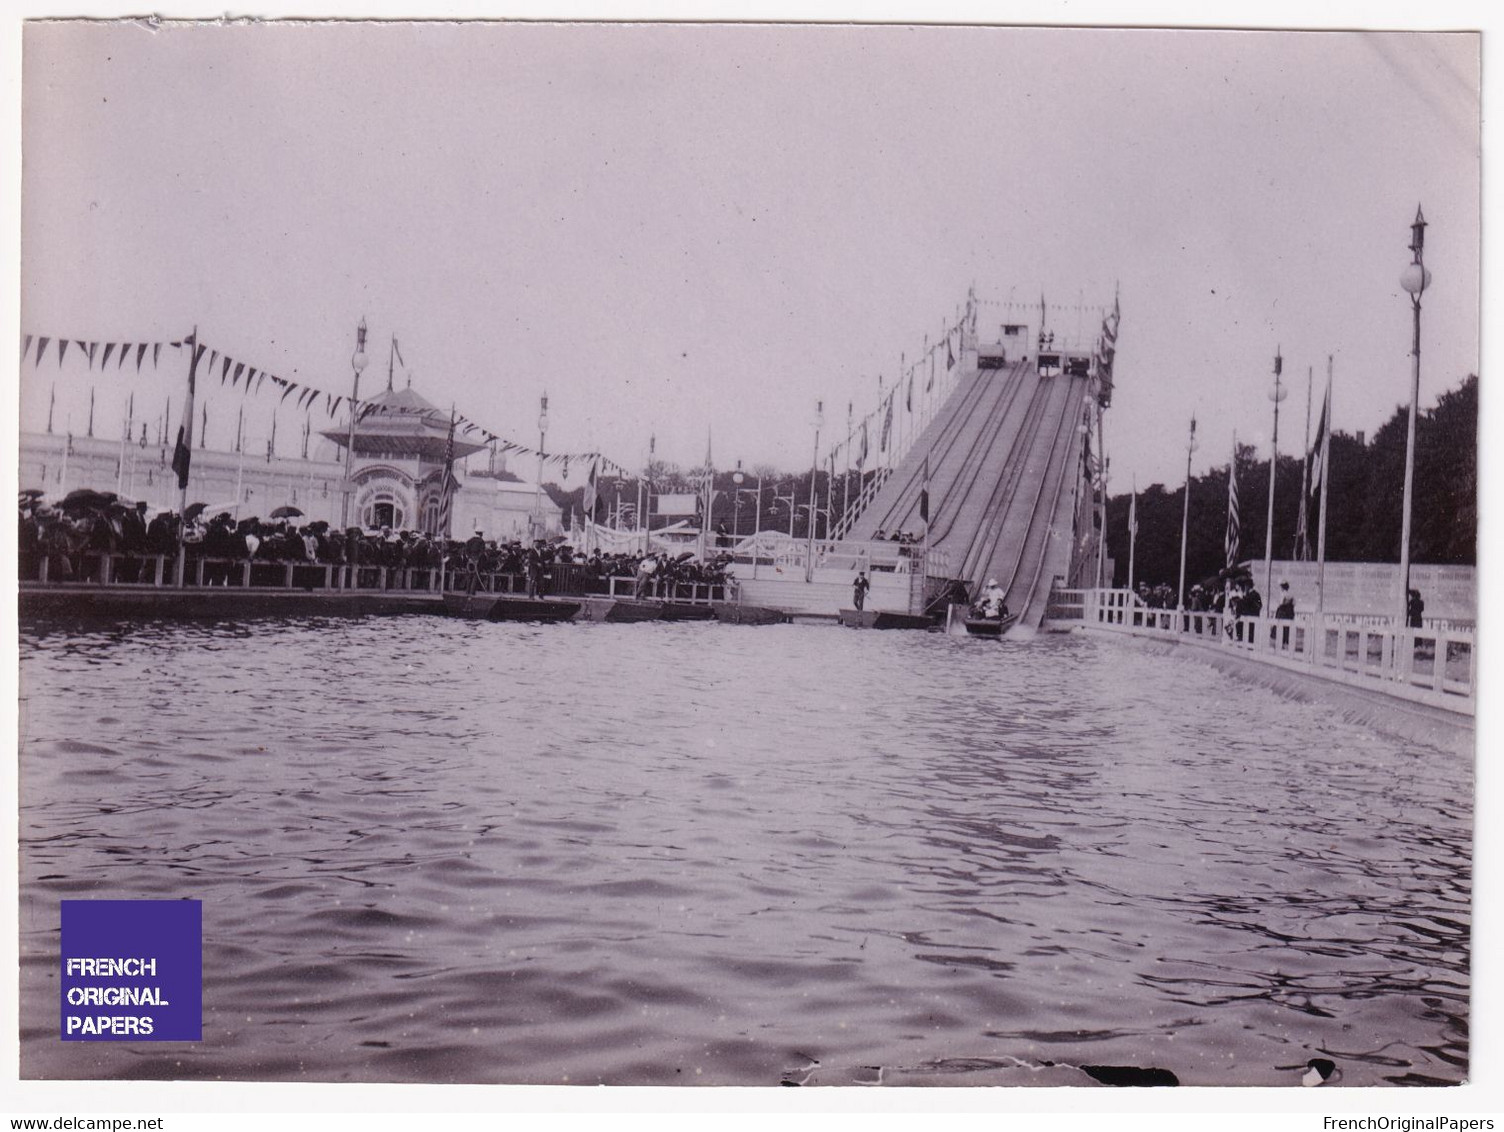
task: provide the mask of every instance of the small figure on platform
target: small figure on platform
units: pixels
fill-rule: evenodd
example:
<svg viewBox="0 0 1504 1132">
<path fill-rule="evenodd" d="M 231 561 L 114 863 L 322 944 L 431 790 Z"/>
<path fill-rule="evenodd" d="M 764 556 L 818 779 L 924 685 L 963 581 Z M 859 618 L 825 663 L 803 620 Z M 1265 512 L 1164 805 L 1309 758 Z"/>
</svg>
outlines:
<svg viewBox="0 0 1504 1132">
<path fill-rule="evenodd" d="M 1293 620 L 1295 613 L 1295 603 L 1288 581 L 1281 581 L 1280 586 L 1280 601 L 1275 612 L 1275 618 L 1281 620 Z"/>
<path fill-rule="evenodd" d="M 1411 628 L 1423 628 L 1423 615 L 1425 604 L 1418 589 L 1410 588 L 1407 594 L 1407 626 Z"/>
<path fill-rule="evenodd" d="M 870 582 L 864 571 L 860 571 L 853 583 L 853 603 L 855 610 L 859 612 L 864 609 L 865 598 L 870 588 Z"/>
<path fill-rule="evenodd" d="M 464 546 L 464 552 L 465 560 L 468 566 L 469 574 L 467 581 L 467 596 L 474 595 L 480 581 L 480 564 L 486 548 L 483 532 L 478 526 L 471 538 L 467 540 Z"/>
</svg>

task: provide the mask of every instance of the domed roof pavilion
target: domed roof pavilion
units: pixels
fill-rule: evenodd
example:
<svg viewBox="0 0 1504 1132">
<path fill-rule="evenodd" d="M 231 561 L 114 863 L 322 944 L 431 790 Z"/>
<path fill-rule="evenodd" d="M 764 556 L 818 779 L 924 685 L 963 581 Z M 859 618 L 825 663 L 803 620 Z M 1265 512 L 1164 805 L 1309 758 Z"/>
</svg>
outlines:
<svg viewBox="0 0 1504 1132">
<path fill-rule="evenodd" d="M 433 405 L 409 386 L 401 390 L 389 389 L 365 403 L 369 408 L 355 423 L 354 454 L 357 460 L 374 459 L 417 459 L 423 464 L 444 462 L 448 440 L 449 414 Z M 453 456 L 457 460 L 481 450 L 485 446 L 455 436 Z M 349 427 L 323 430 L 321 434 L 343 449 L 349 444 Z"/>
</svg>

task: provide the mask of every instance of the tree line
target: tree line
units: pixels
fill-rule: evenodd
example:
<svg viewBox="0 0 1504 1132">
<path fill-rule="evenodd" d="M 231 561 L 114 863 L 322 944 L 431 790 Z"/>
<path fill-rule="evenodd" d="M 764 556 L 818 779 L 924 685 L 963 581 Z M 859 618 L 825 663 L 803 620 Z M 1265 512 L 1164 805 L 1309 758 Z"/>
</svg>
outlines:
<svg viewBox="0 0 1504 1132">
<path fill-rule="evenodd" d="M 1441 396 L 1434 408 L 1418 413 L 1412 522 L 1412 562 L 1434 564 L 1475 564 L 1477 528 L 1477 375 L 1471 375 Z M 1369 440 L 1336 430 L 1331 435 L 1326 557 L 1329 562 L 1399 562 L 1408 407 L 1400 405 Z M 1138 493 L 1134 581 L 1178 583 L 1184 483 L 1171 490 L 1156 482 Z M 1186 555 L 1186 585 L 1215 576 L 1224 566 L 1229 468 L 1225 465 L 1191 478 Z M 1257 459 L 1253 447 L 1239 444 L 1236 453 L 1241 534 L 1239 561 L 1264 558 L 1270 461 Z M 1304 459 L 1303 455 L 1279 457 L 1274 508 L 1273 558 L 1294 559 Z M 1110 496 L 1107 505 L 1107 549 L 1115 564 L 1115 585 L 1126 585 L 1129 553 L 1128 521 L 1131 493 Z M 1308 512 L 1310 559 L 1315 559 L 1319 508 L 1313 491 Z"/>
</svg>

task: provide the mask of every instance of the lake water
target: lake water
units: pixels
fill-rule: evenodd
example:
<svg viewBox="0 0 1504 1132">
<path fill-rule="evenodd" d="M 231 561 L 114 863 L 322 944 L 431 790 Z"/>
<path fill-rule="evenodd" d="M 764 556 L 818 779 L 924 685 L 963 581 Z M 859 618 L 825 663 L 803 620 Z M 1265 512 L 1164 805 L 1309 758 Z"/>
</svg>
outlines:
<svg viewBox="0 0 1504 1132">
<path fill-rule="evenodd" d="M 1453 754 L 1385 737 L 1195 663 L 1077 634 L 1001 643 L 815 626 L 737 627 L 708 623 L 533 626 L 406 618 L 21 630 L 21 1067 L 23 1077 L 646 1084 L 1091 1084 L 1080 1065 L 1166 1068 L 1184 1084 L 1298 1085 L 1311 1057 L 1333 1059 L 1339 1084 L 1446 1084 L 1466 1078 L 1472 767 Z M 204 903 L 204 1039 L 200 1044 L 58 1041 L 58 900 L 197 898 Z"/>
</svg>

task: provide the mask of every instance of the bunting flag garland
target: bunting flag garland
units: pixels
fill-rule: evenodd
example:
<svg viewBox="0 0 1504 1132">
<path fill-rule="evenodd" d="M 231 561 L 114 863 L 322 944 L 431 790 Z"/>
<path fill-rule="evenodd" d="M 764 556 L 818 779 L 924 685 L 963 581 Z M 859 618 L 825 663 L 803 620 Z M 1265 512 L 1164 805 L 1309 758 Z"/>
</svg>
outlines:
<svg viewBox="0 0 1504 1132">
<path fill-rule="evenodd" d="M 323 397 L 323 411 L 332 418 L 346 404 L 353 406 L 358 421 L 377 413 L 431 417 L 438 416 L 433 410 L 356 401 L 279 376 L 201 344 L 192 333 L 184 338 L 165 342 L 176 350 L 188 345 L 191 353 L 190 370 L 195 374 L 208 352 L 207 367 L 210 375 L 218 364 L 221 386 L 241 387 L 244 395 L 259 393 L 269 378 L 279 391 L 279 406 L 295 393 L 294 405 L 307 412 Z M 50 346 L 56 341 L 59 368 L 65 363 L 68 348 L 75 345 L 87 358 L 90 369 L 97 358 L 103 372 L 112 357 L 117 358 L 117 371 L 124 367 L 134 345 L 136 372 L 140 373 L 150 346 L 153 366 L 158 368 L 163 342 L 100 342 L 26 334 L 22 336 L 21 359 L 31 358 L 34 365 L 40 366 Z M 468 436 L 479 435 L 488 442 L 501 444 L 502 450 L 526 456 L 541 456 L 546 464 L 560 466 L 567 479 L 570 460 L 594 461 L 595 474 L 628 475 L 626 468 L 598 453 L 540 453 L 529 447 L 509 441 L 456 413 L 454 419 L 456 431 Z M 191 448 L 195 422 L 188 420 L 182 430 L 186 442 Z M 202 405 L 199 433 L 201 447 L 207 421 L 207 405 Z M 159 442 L 167 444 L 170 422 L 164 421 Z M 394 337 L 393 353 L 405 365 Z"/>
<path fill-rule="evenodd" d="M 954 368 L 955 364 L 955 359 L 951 345 L 951 334 L 949 331 L 946 336 L 946 340 L 947 360 L 946 367 L 948 371 Z"/>
</svg>

